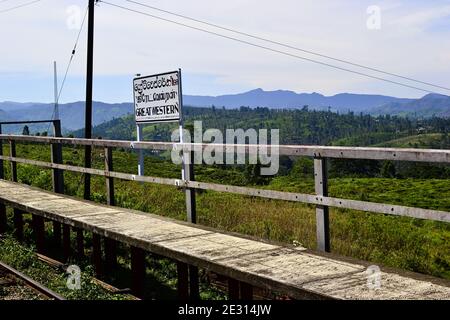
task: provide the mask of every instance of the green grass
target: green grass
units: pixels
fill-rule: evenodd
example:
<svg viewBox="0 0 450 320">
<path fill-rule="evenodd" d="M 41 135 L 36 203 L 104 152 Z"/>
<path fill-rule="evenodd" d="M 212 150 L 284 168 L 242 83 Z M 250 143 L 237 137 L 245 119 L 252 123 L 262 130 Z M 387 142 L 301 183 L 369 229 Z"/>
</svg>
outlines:
<svg viewBox="0 0 450 320">
<path fill-rule="evenodd" d="M 112 294 L 93 282 L 93 270 L 91 266 L 87 265 L 82 268 L 81 279 L 81 290 L 72 290 L 67 287 L 68 274 L 63 271 L 55 269 L 37 259 L 33 246 L 28 246 L 18 242 L 9 236 L 0 239 L 0 261 L 1 261 L 19 270 L 48 288 L 70 300 L 76 300 L 80 299 L 89 300 L 122 300 L 127 298 L 123 295 Z"/>
<path fill-rule="evenodd" d="M 439 133 L 431 133 L 429 134 L 422 134 L 404 137 L 383 142 L 373 145 L 376 147 L 390 147 L 411 148 L 429 148 L 429 146 L 440 142 L 443 135 Z"/>
<path fill-rule="evenodd" d="M 35 251 L 33 231 L 31 227 L 31 214 L 24 214 L 24 239 L 20 243 L 12 237 L 13 226 L 9 224 L 9 233 L 5 236 L 0 237 L 0 261 L 5 263 L 19 270 L 38 282 L 58 293 L 69 300 L 128 300 L 132 298 L 130 295 L 116 294 L 106 290 L 95 281 L 94 270 L 90 258 L 92 254 L 92 238 L 90 233 L 84 232 L 85 256 L 81 261 L 75 255 L 61 268 L 54 268 L 39 260 Z M 148 253 L 146 256 L 145 299 L 176 300 L 178 296 L 177 291 L 177 276 L 176 265 L 174 261 Z M 119 243 L 118 248 L 118 267 L 107 274 L 101 279 L 118 288 L 129 288 L 132 281 L 132 276 L 130 262 L 130 249 L 126 246 Z M 201 269 L 200 276 L 200 295 L 202 299 L 209 299 L 222 300 L 226 298 L 225 294 L 210 284 L 209 278 L 205 271 Z M 81 272 L 81 290 L 72 290 L 67 287 L 67 280 L 69 275 L 65 272 L 65 268 L 70 265 L 80 266 Z M 46 254 L 61 261 L 61 249 L 56 248 L 52 240 L 51 223 L 46 222 Z M 76 234 L 71 232 L 71 247 L 76 248 Z M 12 210 L 8 209 L 8 220 L 12 221 Z"/>
<path fill-rule="evenodd" d="M 450 224 L 410 218 L 332 208 L 330 212 L 331 246 L 332 252 L 390 266 L 450 279 Z M 221 229 L 288 243 L 299 243 L 309 248 L 315 248 L 315 206 L 303 204 L 207 191 L 202 191 L 197 194 L 197 209 L 199 223 Z M 330 180 L 329 192 L 331 196 L 352 199 L 387 203 L 450 211 L 450 180 L 435 179 L 339 178 Z M 116 200 L 118 205 L 183 220 L 185 216 L 184 192 L 175 187 L 116 180 Z M 306 193 L 313 193 L 313 179 L 292 175 L 276 177 L 263 188 Z M 212 181 L 221 183 L 242 182 L 242 172 L 237 168 L 228 170 L 215 167 L 200 166 L 196 168 L 196 178 L 201 181 Z M 51 182 L 50 171 L 26 165 L 19 165 L 19 181 L 50 190 Z M 180 168 L 169 162 L 146 157 L 146 175 L 180 178 Z M 116 171 L 136 173 L 136 154 L 118 151 L 114 151 L 114 167 Z M 18 146 L 18 156 L 42 160 L 49 160 L 48 147 L 26 146 Z M 68 194 L 82 196 L 83 190 L 81 175 L 74 173 L 65 172 L 65 187 Z M 92 177 L 92 190 L 93 200 L 106 203 L 104 177 Z M 64 148 L 64 162 L 76 165 L 82 165 L 83 155 L 82 149 Z M 103 168 L 102 152 L 97 150 L 94 154 L 94 167 Z"/>
</svg>

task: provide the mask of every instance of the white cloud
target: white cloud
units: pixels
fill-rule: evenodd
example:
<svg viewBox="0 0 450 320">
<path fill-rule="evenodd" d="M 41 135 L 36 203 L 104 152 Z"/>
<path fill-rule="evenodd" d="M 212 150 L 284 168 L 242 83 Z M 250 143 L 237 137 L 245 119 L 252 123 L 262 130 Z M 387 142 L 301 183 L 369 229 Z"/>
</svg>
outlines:
<svg viewBox="0 0 450 320">
<path fill-rule="evenodd" d="M 450 16 L 450 5 L 445 6 L 439 6 L 431 8 L 426 8 L 416 12 L 402 16 L 392 22 L 392 24 L 396 25 L 402 28 L 420 29 L 421 30 L 430 24 L 437 20 L 448 17 Z"/>
</svg>

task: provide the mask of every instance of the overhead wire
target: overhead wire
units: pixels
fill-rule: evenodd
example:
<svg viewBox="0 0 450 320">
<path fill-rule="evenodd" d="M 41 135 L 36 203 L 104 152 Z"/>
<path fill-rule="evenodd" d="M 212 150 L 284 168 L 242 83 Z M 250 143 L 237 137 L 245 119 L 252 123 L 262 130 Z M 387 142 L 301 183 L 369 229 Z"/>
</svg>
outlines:
<svg viewBox="0 0 450 320">
<path fill-rule="evenodd" d="M 68 62 L 67 65 L 64 76 L 59 89 L 55 103 L 55 107 L 52 114 L 51 119 L 51 120 L 55 120 L 53 118 L 55 117 L 56 113 L 56 104 L 58 104 L 65 84 L 69 70 L 76 52 L 77 46 L 84 26 L 88 11 L 88 7 L 87 6 L 82 20 L 81 25 L 76 38 L 75 43 L 71 52 L 71 54 Z M 48 131 L 49 131 L 50 125 L 49 126 L 47 130 Z"/>
<path fill-rule="evenodd" d="M 8 12 L 24 7 L 31 5 L 38 2 L 43 1 L 41 0 L 34 0 L 17 6 L 2 10 L 0 10 L 0 13 L 4 13 Z M 6 0 L 2 1 L 5 2 L 6 2 Z"/>
<path fill-rule="evenodd" d="M 57 101 L 58 103 L 66 80 L 67 75 L 74 57 L 75 56 L 77 47 L 81 33 L 83 29 L 88 11 L 88 8 L 86 8 L 80 28 L 78 33 L 76 39 L 69 61 L 67 65 L 65 73 L 57 98 Z"/>
<path fill-rule="evenodd" d="M 361 68 L 392 76 L 419 83 L 429 86 L 450 91 L 450 88 L 405 76 L 395 73 L 390 72 L 377 68 L 361 64 L 338 58 L 332 57 L 332 56 L 306 49 L 284 43 L 238 30 L 202 20 L 153 6 L 132 0 L 125 0 L 125 1 L 145 7 L 154 10 L 199 23 L 226 31 L 241 35 L 273 44 L 298 51 L 304 52 L 309 54 L 336 61 L 342 63 Z"/>
<path fill-rule="evenodd" d="M 334 65 L 330 63 L 324 62 L 283 51 L 269 47 L 261 45 L 237 38 L 201 28 L 177 21 L 176 21 L 131 8 L 101 0 L 99 2 L 128 11 L 144 15 L 156 19 L 174 24 L 220 37 L 255 47 L 287 56 L 318 64 L 339 70 L 382 81 L 393 84 L 429 93 L 437 93 L 434 91 L 416 86 L 411 85 L 396 81 L 372 75 L 358 71 Z"/>
</svg>

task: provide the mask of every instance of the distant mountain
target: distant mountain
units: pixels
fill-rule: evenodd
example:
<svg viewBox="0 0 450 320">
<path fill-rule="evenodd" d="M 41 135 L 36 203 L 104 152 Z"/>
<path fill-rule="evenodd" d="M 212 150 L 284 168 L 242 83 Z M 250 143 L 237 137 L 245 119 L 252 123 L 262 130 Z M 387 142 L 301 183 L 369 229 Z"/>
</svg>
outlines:
<svg viewBox="0 0 450 320">
<path fill-rule="evenodd" d="M 415 117 L 430 117 L 434 116 L 445 117 L 450 117 L 450 97 L 442 95 L 432 94 L 427 95 L 420 99 L 406 99 L 380 95 L 354 94 L 344 93 L 331 96 L 327 96 L 317 93 L 296 93 L 292 91 L 281 90 L 273 91 L 265 91 L 260 88 L 243 93 L 217 96 L 203 96 L 187 95 L 183 96 L 185 105 L 200 107 L 224 107 L 228 109 L 238 108 L 242 106 L 253 107 L 266 107 L 276 109 L 288 109 L 301 108 L 306 105 L 315 110 L 328 110 L 343 113 L 350 111 L 357 113 L 361 112 L 375 115 L 386 114 Z M 53 104 L 34 103 L 0 102 L 0 121 L 25 120 L 42 120 L 52 118 Z M 111 104 L 99 102 L 94 102 L 93 109 L 93 125 L 98 125 L 116 118 L 133 113 L 133 103 L 121 103 Z M 84 116 L 85 102 L 75 102 L 60 105 L 60 115 L 62 123 L 63 131 L 73 131 L 84 127 Z M 4 129 L 3 132 L 16 132 L 24 127 L 20 125 L 15 127 L 11 126 Z M 34 131 L 47 130 L 48 125 L 34 126 Z"/>
<path fill-rule="evenodd" d="M 3 102 L 0 102 L 0 107 L 3 111 L 8 112 L 21 111 L 30 107 L 41 106 L 46 105 L 48 104 L 42 103 L 36 103 L 30 102 L 26 103 L 22 103 L 7 101 Z"/>
<path fill-rule="evenodd" d="M 4 111 L 4 113 L 0 112 L 0 121 L 36 120 L 44 120 L 51 119 L 54 108 L 54 104 L 34 103 L 1 102 L 0 105 L 0 109 Z M 111 104 L 100 102 L 93 102 L 93 125 L 97 125 L 115 118 L 120 117 L 133 112 L 133 105 L 129 103 Z M 66 131 L 72 131 L 84 127 L 85 102 L 73 102 L 75 103 L 60 104 L 59 107 L 62 126 Z M 46 128 L 49 126 L 43 126 Z"/>
<path fill-rule="evenodd" d="M 239 94 L 215 96 L 200 96 L 188 95 L 184 96 L 184 104 L 194 106 L 212 106 L 230 108 L 238 108 L 241 106 L 279 108 L 300 108 L 307 105 L 312 109 L 324 110 L 330 107 L 334 111 L 347 112 L 350 110 L 356 112 L 367 112 L 371 109 L 388 103 L 395 102 L 401 103 L 411 101 L 413 99 L 405 99 L 379 95 L 354 94 L 346 93 L 339 94 L 332 96 L 327 96 L 317 93 L 296 93 L 292 91 L 281 90 L 273 91 L 265 91 L 261 89 L 256 89 L 243 93 Z"/>
<path fill-rule="evenodd" d="M 448 118 L 450 117 L 450 96 L 435 94 L 428 94 L 420 99 L 404 102 L 392 102 L 376 108 L 372 109 L 370 113 L 374 115 L 383 115 L 387 114 L 400 116 L 404 116 L 429 118 L 434 116 Z"/>
<path fill-rule="evenodd" d="M 0 117 L 1 121 L 8 121 L 10 120 L 9 115 L 8 113 L 1 109 L 0 110 Z"/>
</svg>

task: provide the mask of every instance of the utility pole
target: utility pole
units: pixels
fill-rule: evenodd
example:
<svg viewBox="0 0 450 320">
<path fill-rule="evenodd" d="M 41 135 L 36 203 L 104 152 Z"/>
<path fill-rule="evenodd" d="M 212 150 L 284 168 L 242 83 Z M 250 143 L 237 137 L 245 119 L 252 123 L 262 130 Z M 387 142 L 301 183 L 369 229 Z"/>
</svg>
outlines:
<svg viewBox="0 0 450 320">
<path fill-rule="evenodd" d="M 57 65 L 55 60 L 54 62 L 54 97 L 55 101 L 54 112 L 54 120 L 59 120 L 59 115 L 58 98 L 58 92 L 57 73 Z"/>
<path fill-rule="evenodd" d="M 96 0 L 89 0 L 88 15 L 87 59 L 86 84 L 85 119 L 85 139 L 92 139 L 92 98 L 93 76 L 93 56 L 94 34 L 94 9 Z M 84 178 L 84 199 L 90 200 L 90 174 L 85 173 Z M 91 146 L 87 145 L 85 147 L 85 168 L 91 168 Z"/>
</svg>

